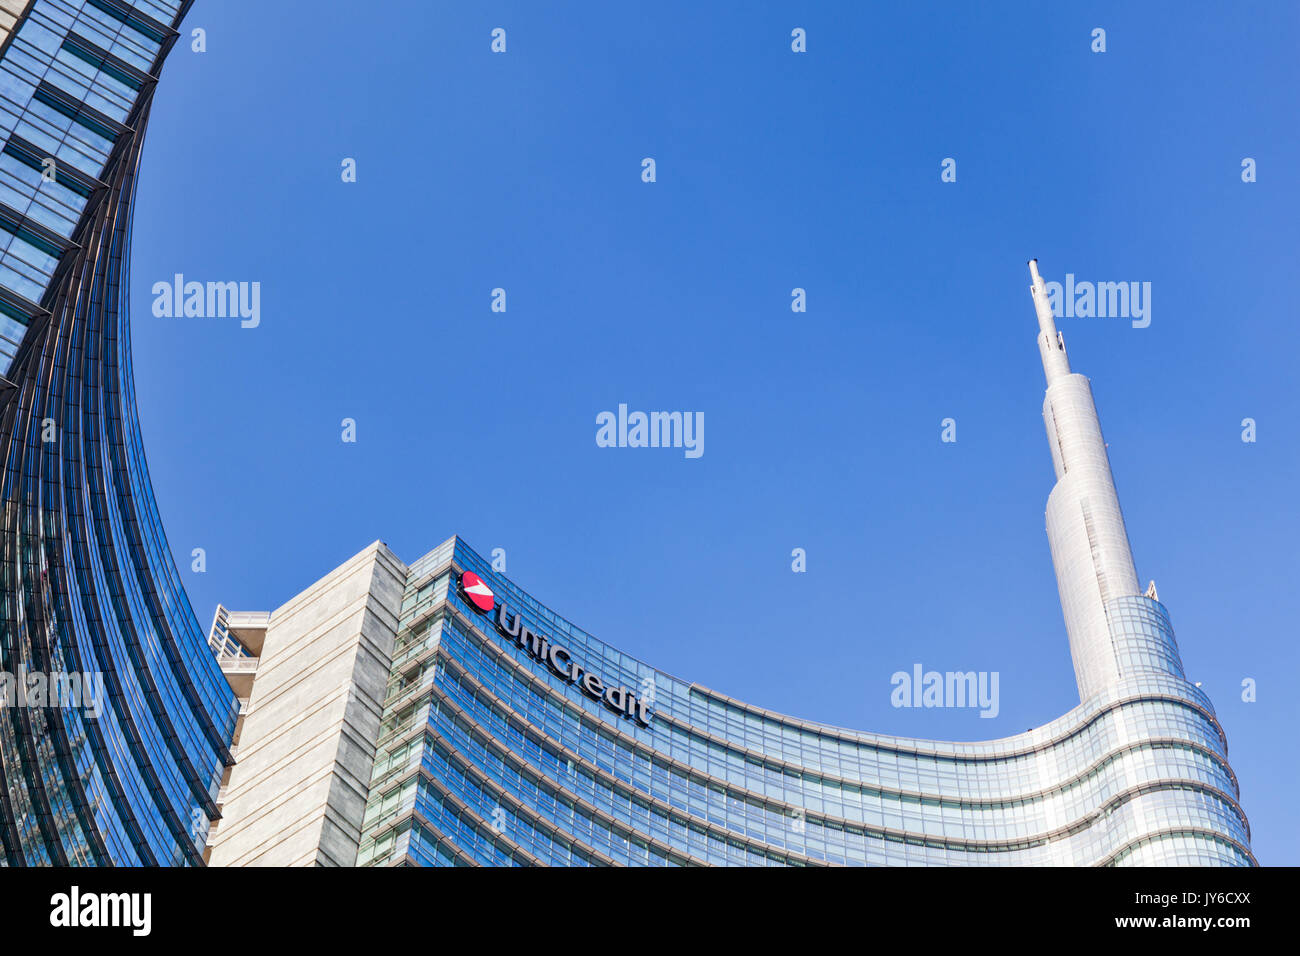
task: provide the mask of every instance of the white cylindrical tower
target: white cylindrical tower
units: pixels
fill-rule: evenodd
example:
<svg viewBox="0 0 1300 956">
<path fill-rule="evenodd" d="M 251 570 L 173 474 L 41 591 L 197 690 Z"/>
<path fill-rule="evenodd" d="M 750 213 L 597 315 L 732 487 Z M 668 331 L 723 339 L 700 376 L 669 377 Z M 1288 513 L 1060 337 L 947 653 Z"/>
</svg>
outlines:
<svg viewBox="0 0 1300 956">
<path fill-rule="evenodd" d="M 1082 701 L 1124 677 L 1124 662 L 1119 659 L 1107 617 L 1107 604 L 1117 597 L 1141 594 L 1126 529 L 1088 379 L 1071 371 L 1062 334 L 1057 332 L 1046 286 L 1038 271 L 1036 260 L 1031 260 L 1032 293 L 1040 328 L 1038 343 L 1047 384 L 1043 413 L 1057 480 L 1047 502 L 1046 525 L 1080 696 Z"/>
</svg>

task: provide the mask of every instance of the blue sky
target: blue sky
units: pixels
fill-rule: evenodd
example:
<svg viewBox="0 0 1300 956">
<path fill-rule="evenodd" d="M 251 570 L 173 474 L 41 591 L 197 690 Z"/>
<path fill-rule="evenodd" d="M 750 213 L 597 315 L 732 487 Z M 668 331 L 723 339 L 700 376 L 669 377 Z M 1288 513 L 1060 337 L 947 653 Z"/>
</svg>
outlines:
<svg viewBox="0 0 1300 956">
<path fill-rule="evenodd" d="M 270 610 L 377 538 L 409 562 L 456 533 L 481 552 L 506 548 L 509 576 L 579 625 L 663 670 L 783 713 L 883 733 L 970 740 L 1012 735 L 1058 716 L 1078 701 L 1042 517 L 1053 474 L 1041 416 L 1043 385 L 1025 259 L 1037 255 L 1045 277 L 1152 283 L 1150 327 L 1115 318 L 1060 319 L 1075 370 L 1091 376 L 1141 579 L 1154 578 L 1175 624 L 1189 678 L 1201 681 L 1220 711 L 1261 863 L 1300 864 L 1291 800 L 1297 780 L 1297 434 L 1295 254 L 1300 244 L 1296 171 L 1300 13 L 1294 5 L 1095 4 L 1073 10 L 1044 5 L 689 3 L 382 3 L 304 18 L 302 4 L 205 1 L 186 23 L 207 30 L 207 53 L 176 47 L 154 103 L 136 214 L 132 277 L 136 382 L 155 493 L 193 605 L 205 628 L 215 606 Z M 187 279 L 261 282 L 261 324 L 153 317 L 151 287 L 180 271 Z M 928 669 L 999 671 L 1002 711 L 894 709 L 889 676 L 918 662 Z M 595 417 L 618 408 L 704 412 L 705 451 L 597 448 Z M 490 53 L 492 28 L 507 29 L 507 53 Z M 806 29 L 808 53 L 790 52 L 792 28 Z M 790 311 L 792 288 L 807 289 L 807 313 Z M 358 182 L 341 182 L 343 158 L 357 159 Z M 1090 52 L 1092 28 L 1107 30 L 1105 54 Z M 1242 158 L 1256 159 L 1258 182 L 1241 182 Z M 940 442 L 940 421 L 956 419 L 957 442 Z M 192 548 L 207 550 L 207 572 L 190 571 Z M 807 573 L 791 572 L 793 548 L 807 549 Z M 489 310 L 495 287 L 507 289 L 507 313 Z M 357 443 L 341 441 L 341 419 L 357 420 Z M 656 159 L 657 182 L 641 182 L 642 158 Z M 1258 441 L 1240 441 L 1244 417 L 1257 420 Z M 1241 701 L 1242 679 L 1258 681 L 1258 701 Z M 956 159 L 957 182 L 940 182 L 944 158 Z"/>
</svg>

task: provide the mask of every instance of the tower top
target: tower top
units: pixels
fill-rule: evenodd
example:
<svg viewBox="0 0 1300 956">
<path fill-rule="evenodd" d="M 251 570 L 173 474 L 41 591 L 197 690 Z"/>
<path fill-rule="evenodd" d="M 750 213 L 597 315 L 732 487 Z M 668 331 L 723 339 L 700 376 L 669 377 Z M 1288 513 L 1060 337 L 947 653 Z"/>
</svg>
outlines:
<svg viewBox="0 0 1300 956">
<path fill-rule="evenodd" d="M 1048 386 L 1055 381 L 1071 373 L 1063 337 L 1056 327 L 1047 287 L 1038 270 L 1036 258 L 1029 260 L 1028 264 L 1031 274 L 1032 282 L 1030 291 L 1034 303 L 1040 329 L 1038 340 L 1041 358 Z"/>
</svg>

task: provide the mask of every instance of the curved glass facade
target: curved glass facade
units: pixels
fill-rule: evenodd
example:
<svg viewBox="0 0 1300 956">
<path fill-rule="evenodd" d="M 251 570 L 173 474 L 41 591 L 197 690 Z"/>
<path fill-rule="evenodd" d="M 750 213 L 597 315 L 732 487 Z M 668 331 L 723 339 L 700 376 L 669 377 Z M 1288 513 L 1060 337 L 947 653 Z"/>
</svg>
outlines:
<svg viewBox="0 0 1300 956">
<path fill-rule="evenodd" d="M 594 638 L 535 600 L 457 539 L 412 566 L 401 613 L 358 863 L 377 865 L 1108 865 L 1252 865 L 1248 831 L 1219 723 L 1206 696 L 1167 666 L 1178 657 L 1165 609 L 1151 597 L 1125 597 L 1114 608 L 1134 672 L 1045 727 L 1002 740 L 973 743 L 926 741 L 850 731 L 775 714 L 662 673 Z M 517 615 L 527 629 L 567 652 L 560 657 L 648 702 L 648 722 L 617 712 L 509 632 Z M 464 571 L 477 575 L 494 595 L 496 613 L 477 608 L 459 584 Z M 501 605 L 508 607 L 505 630 L 497 625 Z"/>
<path fill-rule="evenodd" d="M 0 663 L 7 675 L 45 675 L 51 686 L 73 674 L 98 693 L 54 694 L 0 710 L 0 838 L 7 864 L 200 864 L 237 712 L 237 701 L 211 654 L 180 582 L 154 503 L 136 416 L 129 342 L 128 283 L 132 204 L 153 89 L 189 3 L 160 0 L 37 0 L 26 7 L 0 54 L 0 241 L 0 349 L 7 357 L 2 426 L 4 514 L 0 550 Z"/>
<path fill-rule="evenodd" d="M 376 864 L 667 865 L 1253 865 L 1249 830 L 1221 728 L 1207 696 L 1186 680 L 1169 617 L 1152 584 L 1142 594 L 1089 382 L 1072 370 L 1036 260 L 1029 261 L 1039 345 L 1047 386 L 1043 416 L 1057 480 L 1048 498 L 1046 525 L 1082 704 L 1045 726 L 1002 740 L 958 744 L 861 733 L 778 715 L 662 673 L 583 632 L 498 574 L 456 538 L 409 570 L 357 862 Z"/>
<path fill-rule="evenodd" d="M 368 787 L 339 793 L 361 818 L 358 863 L 365 865 L 1253 865 L 1249 836 L 1223 734 L 1208 698 L 1185 678 L 1168 615 L 1153 591 L 1141 595 L 1087 380 L 1071 371 L 1033 267 L 1047 395 L 1044 412 L 1058 481 L 1049 500 L 1048 531 L 1083 703 L 1044 727 L 1003 740 L 969 743 L 928 741 L 851 731 L 779 715 L 667 675 L 603 643 L 545 607 L 456 538 L 407 569 L 389 665 Z M 240 706 L 190 609 L 157 514 L 136 417 L 129 342 L 128 273 L 132 204 L 152 92 L 190 0 L 33 0 L 0 28 L 0 360 L 3 523 L 0 527 L 0 671 L 7 675 L 0 717 L 0 846 L 7 864 L 200 864 Z M 83 677 L 98 689 L 93 700 L 48 690 L 58 675 Z M 358 736 L 376 710 L 353 694 L 345 726 Z M 46 676 L 45 696 L 25 694 L 33 675 Z M 384 673 L 380 652 L 367 645 L 366 667 Z"/>
</svg>

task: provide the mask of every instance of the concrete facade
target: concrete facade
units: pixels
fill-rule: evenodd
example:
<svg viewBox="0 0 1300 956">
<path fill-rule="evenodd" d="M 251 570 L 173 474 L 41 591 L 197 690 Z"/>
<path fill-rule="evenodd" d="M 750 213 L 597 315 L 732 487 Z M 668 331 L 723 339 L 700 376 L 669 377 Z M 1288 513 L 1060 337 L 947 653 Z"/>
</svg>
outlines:
<svg viewBox="0 0 1300 956">
<path fill-rule="evenodd" d="M 380 541 L 375 543 L 269 615 L 262 640 L 235 752 L 236 760 L 221 794 L 222 817 L 209 837 L 211 865 L 350 866 L 355 863 L 406 572 L 405 566 Z M 231 634 L 249 636 L 248 625 L 255 615 L 231 614 Z"/>
<path fill-rule="evenodd" d="M 28 4 L 27 0 L 0 0 L 0 44 L 7 42 L 10 34 L 14 29 L 19 19 L 23 15 Z"/>
</svg>

